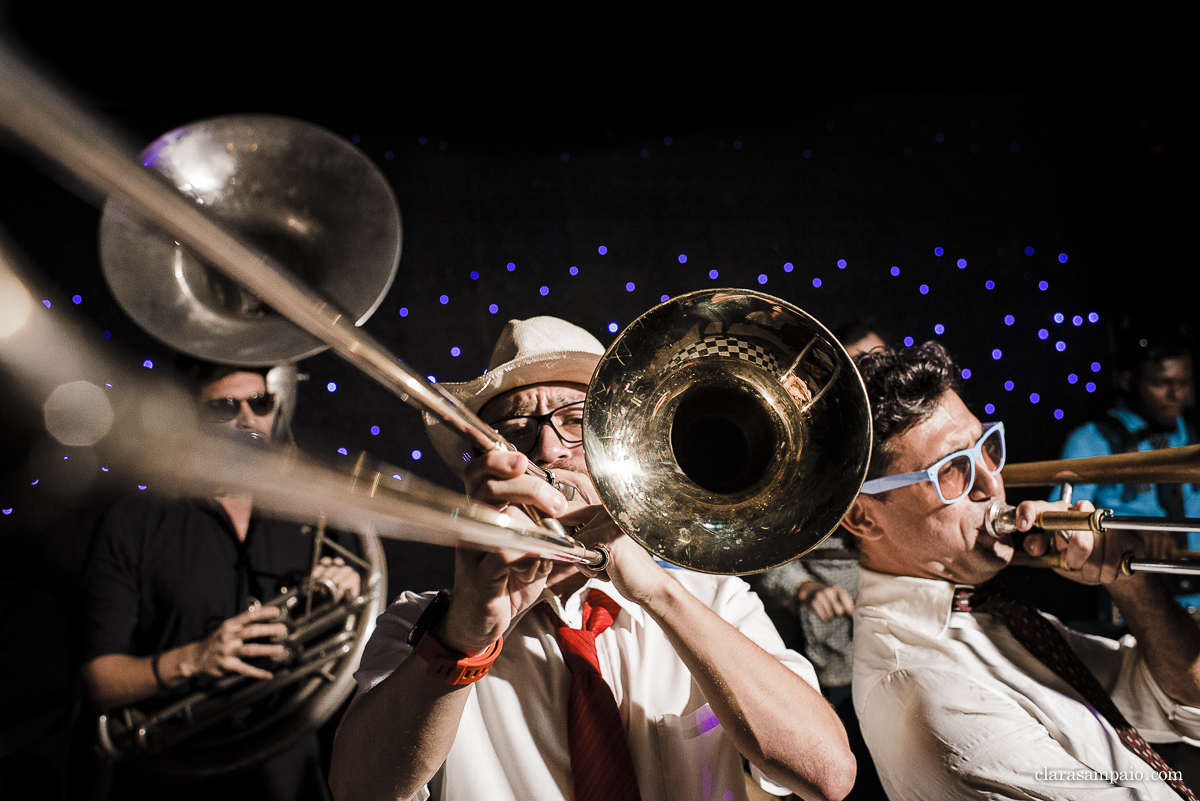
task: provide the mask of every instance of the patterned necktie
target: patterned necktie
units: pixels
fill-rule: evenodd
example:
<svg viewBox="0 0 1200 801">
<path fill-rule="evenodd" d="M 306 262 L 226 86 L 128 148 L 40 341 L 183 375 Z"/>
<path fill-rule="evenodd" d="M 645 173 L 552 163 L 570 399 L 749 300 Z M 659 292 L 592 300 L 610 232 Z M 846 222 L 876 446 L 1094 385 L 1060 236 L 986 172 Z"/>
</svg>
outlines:
<svg viewBox="0 0 1200 801">
<path fill-rule="evenodd" d="M 1033 607 L 1009 595 L 997 587 L 956 587 L 952 610 L 960 612 L 978 612 L 991 614 L 1006 624 L 1015 639 L 1033 655 L 1077 691 L 1089 705 L 1110 723 L 1125 746 L 1161 775 L 1172 775 L 1171 769 L 1163 759 L 1125 718 L 1108 693 L 1065 640 L 1060 631 Z M 1166 781 L 1177 794 L 1188 801 L 1197 801 L 1196 796 L 1179 778 Z"/>
<path fill-rule="evenodd" d="M 548 604 L 541 604 L 544 616 L 554 628 L 566 663 L 572 675 L 567 714 L 569 753 L 575 801 L 640 801 L 640 794 L 624 728 L 612 691 L 601 675 L 596 647 L 596 637 L 610 627 L 620 612 L 620 606 L 605 594 L 592 589 L 583 604 L 583 629 L 568 628 Z"/>
</svg>

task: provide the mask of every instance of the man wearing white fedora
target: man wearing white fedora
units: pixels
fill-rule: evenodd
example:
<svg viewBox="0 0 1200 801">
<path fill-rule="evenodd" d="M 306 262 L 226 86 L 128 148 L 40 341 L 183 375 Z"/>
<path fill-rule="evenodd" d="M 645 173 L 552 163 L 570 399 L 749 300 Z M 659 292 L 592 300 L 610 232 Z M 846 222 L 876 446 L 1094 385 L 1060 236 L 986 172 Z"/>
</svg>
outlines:
<svg viewBox="0 0 1200 801">
<path fill-rule="evenodd" d="M 605 574 L 593 577 L 579 568 L 515 553 L 457 552 L 454 590 L 435 595 L 406 593 L 382 616 L 356 676 L 361 688 L 339 731 L 330 779 L 338 799 L 403 798 L 611 801 L 673 799 L 746 799 L 742 759 L 748 760 L 761 787 L 777 795 L 841 799 L 852 787 L 856 767 L 838 718 L 816 689 L 815 673 L 805 658 L 785 648 L 755 596 L 741 579 L 665 568 L 640 546 L 622 534 L 602 507 L 586 471 L 580 431 L 585 390 L 604 347 L 585 331 L 555 317 L 510 321 L 500 336 L 486 374 L 470 382 L 442 385 L 521 451 L 476 453 L 441 424 L 429 423 L 429 435 L 442 458 L 463 476 L 468 496 L 496 507 L 531 505 L 565 522 L 588 547 L 604 545 L 612 556 Z M 578 491 L 571 502 L 541 479 L 524 474 L 527 460 L 551 470 Z"/>
</svg>

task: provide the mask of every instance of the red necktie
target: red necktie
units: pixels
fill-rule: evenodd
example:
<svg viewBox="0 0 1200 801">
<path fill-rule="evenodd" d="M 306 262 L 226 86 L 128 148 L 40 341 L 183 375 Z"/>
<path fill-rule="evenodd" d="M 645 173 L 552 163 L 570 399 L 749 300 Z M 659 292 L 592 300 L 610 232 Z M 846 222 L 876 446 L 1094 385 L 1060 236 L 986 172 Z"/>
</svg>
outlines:
<svg viewBox="0 0 1200 801">
<path fill-rule="evenodd" d="M 637 801 L 641 799 L 625 732 L 613 694 L 601 675 L 595 641 L 597 636 L 609 627 L 620 612 L 619 605 L 602 592 L 591 590 L 583 605 L 583 628 L 578 630 L 566 627 L 548 604 L 541 605 L 547 620 L 554 627 L 566 663 L 572 675 L 567 714 L 569 752 L 575 801 Z"/>
<path fill-rule="evenodd" d="M 1079 693 L 1088 704 L 1112 725 L 1124 745 L 1161 775 L 1175 775 L 1165 761 L 1124 717 L 1108 693 L 1062 636 L 1061 632 L 1034 608 L 995 587 L 972 588 L 960 587 L 955 590 L 953 610 L 964 612 L 978 612 L 992 614 L 1005 623 L 1013 635 L 1026 649 Z M 1179 779 L 1166 781 L 1186 801 L 1197 801 L 1196 795 Z"/>
</svg>

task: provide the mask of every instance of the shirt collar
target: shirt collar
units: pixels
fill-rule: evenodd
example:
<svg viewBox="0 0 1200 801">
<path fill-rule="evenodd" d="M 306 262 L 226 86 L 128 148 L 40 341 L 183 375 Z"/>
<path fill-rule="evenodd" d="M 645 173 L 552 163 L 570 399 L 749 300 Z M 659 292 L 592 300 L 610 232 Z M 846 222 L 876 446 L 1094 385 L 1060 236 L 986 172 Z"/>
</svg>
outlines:
<svg viewBox="0 0 1200 801">
<path fill-rule="evenodd" d="M 860 566 L 858 607 L 864 613 L 887 619 L 935 638 L 949 626 L 954 594 L 957 585 L 947 581 L 907 576 L 899 576 L 877 572 Z"/>
</svg>

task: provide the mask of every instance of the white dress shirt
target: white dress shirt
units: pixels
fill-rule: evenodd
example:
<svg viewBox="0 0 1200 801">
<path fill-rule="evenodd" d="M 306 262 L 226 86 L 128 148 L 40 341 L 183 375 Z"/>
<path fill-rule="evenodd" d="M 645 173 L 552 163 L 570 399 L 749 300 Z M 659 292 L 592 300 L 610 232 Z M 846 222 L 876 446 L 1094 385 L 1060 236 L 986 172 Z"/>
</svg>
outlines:
<svg viewBox="0 0 1200 801">
<path fill-rule="evenodd" d="M 582 626 L 582 601 L 593 586 L 613 598 L 623 609 L 612 627 L 599 635 L 596 644 L 602 675 L 612 689 L 625 727 L 643 801 L 720 801 L 747 799 L 740 755 L 662 630 L 641 607 L 624 599 L 609 583 L 592 579 L 562 606 L 551 592 L 544 595 L 569 627 Z M 532 611 L 516 623 L 505 637 L 503 649 L 487 676 L 473 685 L 451 752 L 424 795 L 445 801 L 552 801 L 572 798 L 567 738 L 566 711 L 571 679 L 554 632 L 542 615 Z M 756 596 L 742 579 L 673 570 L 672 575 L 702 602 L 816 688 L 816 675 L 806 659 L 785 647 Z M 404 594 L 381 616 L 356 676 L 360 696 L 388 676 L 411 653 L 405 638 L 432 595 Z M 778 795 L 788 793 L 755 773 L 763 788 Z"/>
<path fill-rule="evenodd" d="M 891 801 L 983 798 L 992 799 L 1157 799 L 1177 801 L 1180 797 L 1141 760 L 1123 745 L 1108 721 L 1082 701 L 1080 695 L 1016 641 L 1005 625 L 990 615 L 951 611 L 954 585 L 943 581 L 886 575 L 862 568 L 855 620 L 854 702 L 866 741 Z M 1129 720 L 1151 744 L 1200 737 L 1200 710 L 1178 704 L 1164 694 L 1149 673 L 1132 636 L 1117 641 L 1075 633 L 1048 615 Z"/>
</svg>

